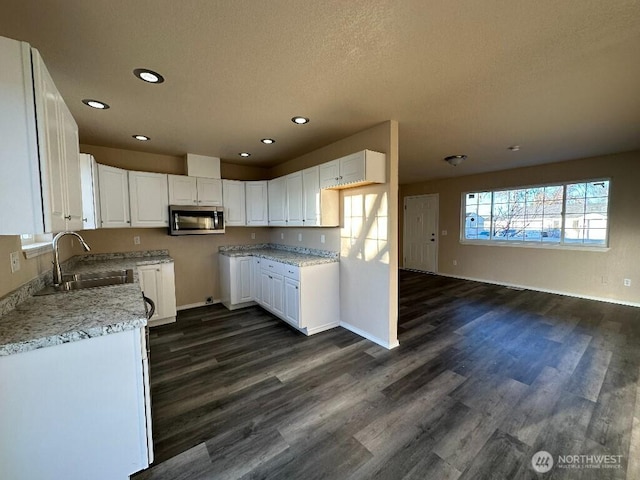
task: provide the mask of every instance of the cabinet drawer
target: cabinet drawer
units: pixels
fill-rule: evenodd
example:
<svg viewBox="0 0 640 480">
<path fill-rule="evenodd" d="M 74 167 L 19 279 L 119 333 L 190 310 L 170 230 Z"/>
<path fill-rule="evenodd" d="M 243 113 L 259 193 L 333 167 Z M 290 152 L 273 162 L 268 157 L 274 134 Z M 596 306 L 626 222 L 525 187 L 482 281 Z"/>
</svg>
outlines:
<svg viewBox="0 0 640 480">
<path fill-rule="evenodd" d="M 284 274 L 284 269 L 285 265 L 279 262 L 274 261 L 266 259 L 262 259 L 261 264 L 262 269 L 268 271 L 272 273 L 276 273 L 282 275 Z"/>
<path fill-rule="evenodd" d="M 286 264 L 283 264 L 284 270 L 283 275 L 288 278 L 295 280 L 299 280 L 300 277 L 299 272 L 299 267 Z"/>
</svg>

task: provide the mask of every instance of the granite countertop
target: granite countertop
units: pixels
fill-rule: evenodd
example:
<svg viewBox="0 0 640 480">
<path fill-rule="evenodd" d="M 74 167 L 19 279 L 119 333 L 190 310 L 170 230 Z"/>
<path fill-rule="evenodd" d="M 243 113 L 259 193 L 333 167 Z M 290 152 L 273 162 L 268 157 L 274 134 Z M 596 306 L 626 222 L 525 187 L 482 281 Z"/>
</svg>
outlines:
<svg viewBox="0 0 640 480">
<path fill-rule="evenodd" d="M 299 267 L 309 266 L 339 262 L 338 254 L 333 252 L 310 249 L 269 244 L 262 244 L 260 245 L 245 245 L 220 247 L 219 254 L 231 257 L 248 256 L 255 256 L 287 264 Z"/>
<path fill-rule="evenodd" d="M 165 263 L 173 261 L 165 250 L 149 254 L 124 254 L 90 255 L 74 258 L 62 265 L 62 271 L 79 273 L 134 268 L 134 283 L 93 288 L 41 296 L 29 296 L 9 311 L 0 317 L 0 356 L 4 356 L 46 347 L 143 327 L 147 322 L 145 309 L 135 267 L 139 265 Z"/>
</svg>

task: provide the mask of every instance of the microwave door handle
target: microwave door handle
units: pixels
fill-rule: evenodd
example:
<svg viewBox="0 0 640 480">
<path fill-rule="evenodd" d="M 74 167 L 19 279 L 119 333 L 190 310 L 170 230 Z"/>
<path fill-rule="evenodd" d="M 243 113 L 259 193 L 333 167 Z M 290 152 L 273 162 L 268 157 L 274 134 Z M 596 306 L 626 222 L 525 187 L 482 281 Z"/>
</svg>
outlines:
<svg viewBox="0 0 640 480">
<path fill-rule="evenodd" d="M 174 230 L 177 231 L 179 230 L 179 225 L 178 218 L 179 220 L 179 215 L 176 211 L 176 213 L 174 213 Z"/>
</svg>

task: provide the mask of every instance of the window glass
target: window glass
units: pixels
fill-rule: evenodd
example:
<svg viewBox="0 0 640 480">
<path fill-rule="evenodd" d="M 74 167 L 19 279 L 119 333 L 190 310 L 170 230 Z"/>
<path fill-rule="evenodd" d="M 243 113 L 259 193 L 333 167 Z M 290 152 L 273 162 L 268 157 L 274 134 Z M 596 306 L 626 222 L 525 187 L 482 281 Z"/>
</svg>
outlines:
<svg viewBox="0 0 640 480">
<path fill-rule="evenodd" d="M 608 222 L 609 180 L 594 180 L 594 181 L 469 193 L 465 194 L 463 239 L 472 240 L 517 243 L 542 243 L 601 246 L 606 246 L 608 241 Z"/>
</svg>

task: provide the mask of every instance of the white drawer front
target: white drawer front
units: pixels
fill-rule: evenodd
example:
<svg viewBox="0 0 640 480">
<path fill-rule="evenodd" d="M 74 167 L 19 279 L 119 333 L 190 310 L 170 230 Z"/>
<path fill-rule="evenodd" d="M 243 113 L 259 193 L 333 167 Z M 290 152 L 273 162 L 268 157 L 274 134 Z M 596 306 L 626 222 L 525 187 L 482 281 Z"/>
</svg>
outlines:
<svg viewBox="0 0 640 480">
<path fill-rule="evenodd" d="M 299 280 L 300 276 L 299 271 L 300 273 L 300 271 L 299 267 L 286 264 L 282 264 L 284 265 L 284 273 L 283 273 L 285 277 L 295 280 Z"/>
<path fill-rule="evenodd" d="M 285 264 L 278 262 L 266 259 L 262 259 L 261 262 L 262 269 L 274 273 L 282 275 L 284 274 L 284 270 Z"/>
</svg>

